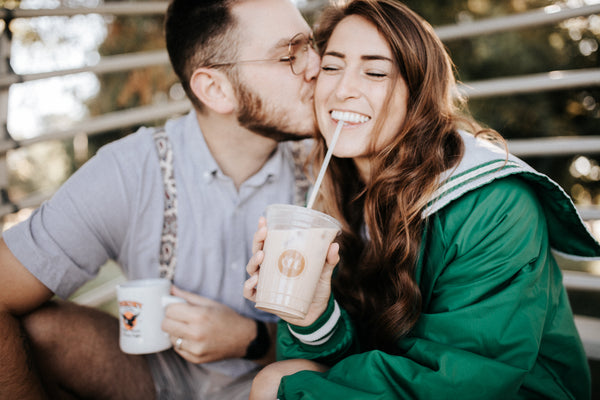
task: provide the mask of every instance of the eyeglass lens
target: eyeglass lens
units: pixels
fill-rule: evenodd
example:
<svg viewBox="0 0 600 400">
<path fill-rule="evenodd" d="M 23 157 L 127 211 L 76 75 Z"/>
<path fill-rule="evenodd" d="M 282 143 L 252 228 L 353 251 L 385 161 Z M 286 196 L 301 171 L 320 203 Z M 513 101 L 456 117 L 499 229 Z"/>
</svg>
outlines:
<svg viewBox="0 0 600 400">
<path fill-rule="evenodd" d="M 290 65 L 293 73 L 297 75 L 302 74 L 306 70 L 308 63 L 308 55 L 309 49 L 312 45 L 312 39 L 303 34 L 298 34 L 291 40 L 289 49 L 290 59 Z"/>
</svg>

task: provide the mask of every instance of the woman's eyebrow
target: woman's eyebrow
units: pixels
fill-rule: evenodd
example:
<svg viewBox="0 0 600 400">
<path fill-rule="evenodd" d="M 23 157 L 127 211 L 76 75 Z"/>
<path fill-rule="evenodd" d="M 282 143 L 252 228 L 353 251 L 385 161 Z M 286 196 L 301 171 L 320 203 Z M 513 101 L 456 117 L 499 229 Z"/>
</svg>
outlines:
<svg viewBox="0 0 600 400">
<path fill-rule="evenodd" d="M 343 59 L 345 58 L 345 55 L 342 53 L 341 53 L 334 51 L 327 51 L 322 55 L 325 56 L 331 56 Z"/>
<path fill-rule="evenodd" d="M 363 55 L 362 57 L 361 55 L 361 60 L 368 61 L 375 60 L 379 60 L 388 61 L 393 63 L 392 59 L 388 57 L 379 55 Z M 339 58 L 344 59 L 346 58 L 345 54 L 335 51 L 327 51 L 322 55 L 325 56 L 331 56 Z"/>
<path fill-rule="evenodd" d="M 361 59 L 366 61 L 373 60 L 379 60 L 392 62 L 394 61 L 390 58 L 385 56 L 377 55 L 364 55 L 360 57 L 362 58 Z"/>
</svg>

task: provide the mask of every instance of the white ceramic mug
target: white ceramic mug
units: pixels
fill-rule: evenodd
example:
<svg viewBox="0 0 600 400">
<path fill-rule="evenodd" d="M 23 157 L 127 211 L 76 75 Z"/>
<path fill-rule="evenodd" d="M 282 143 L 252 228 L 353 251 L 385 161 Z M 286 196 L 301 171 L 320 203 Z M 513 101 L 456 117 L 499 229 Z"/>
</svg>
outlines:
<svg viewBox="0 0 600 400">
<path fill-rule="evenodd" d="M 145 354 L 163 351 L 171 347 L 169 335 L 160 328 L 165 315 L 165 307 L 169 304 L 186 301 L 181 298 L 170 295 L 171 282 L 166 279 L 141 279 L 130 281 L 117 285 L 117 295 L 119 307 L 120 335 L 119 341 L 121 350 L 126 353 L 133 354 Z"/>
</svg>

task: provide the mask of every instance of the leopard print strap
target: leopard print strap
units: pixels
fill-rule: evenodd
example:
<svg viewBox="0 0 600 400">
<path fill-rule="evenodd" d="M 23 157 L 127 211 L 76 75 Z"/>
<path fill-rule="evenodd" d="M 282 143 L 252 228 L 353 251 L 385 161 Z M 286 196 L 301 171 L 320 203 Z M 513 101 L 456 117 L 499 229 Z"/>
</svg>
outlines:
<svg viewBox="0 0 600 400">
<path fill-rule="evenodd" d="M 163 128 L 155 132 L 153 136 L 159 159 L 159 163 L 162 175 L 164 188 L 164 208 L 163 223 L 159 256 L 159 269 L 160 277 L 173 281 L 177 259 L 176 251 L 177 243 L 177 194 L 173 163 L 173 153 L 171 145 L 166 132 Z"/>
</svg>

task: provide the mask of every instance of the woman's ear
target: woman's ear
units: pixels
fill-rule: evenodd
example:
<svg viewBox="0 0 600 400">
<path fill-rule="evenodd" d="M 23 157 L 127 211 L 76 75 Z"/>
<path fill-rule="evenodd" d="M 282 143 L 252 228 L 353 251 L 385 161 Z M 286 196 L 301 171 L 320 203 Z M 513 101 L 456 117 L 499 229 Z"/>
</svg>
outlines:
<svg viewBox="0 0 600 400">
<path fill-rule="evenodd" d="M 190 86 L 193 92 L 202 103 L 207 107 L 220 114 L 227 114 L 233 112 L 236 106 L 236 101 L 235 92 L 231 83 L 227 75 L 222 72 L 212 68 L 197 68 L 194 72 L 190 80 Z"/>
</svg>

